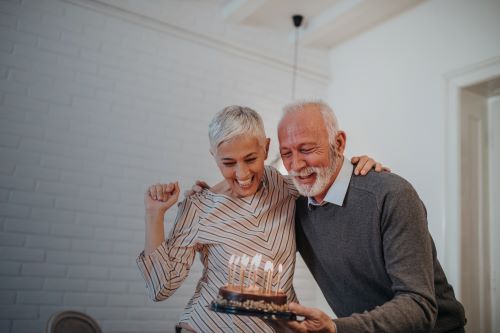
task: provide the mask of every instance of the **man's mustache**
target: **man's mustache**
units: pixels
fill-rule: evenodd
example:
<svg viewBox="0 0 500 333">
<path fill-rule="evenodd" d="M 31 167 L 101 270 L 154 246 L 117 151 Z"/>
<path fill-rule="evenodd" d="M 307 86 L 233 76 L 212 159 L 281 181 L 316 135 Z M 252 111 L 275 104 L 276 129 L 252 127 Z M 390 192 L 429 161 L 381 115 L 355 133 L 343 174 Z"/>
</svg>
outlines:
<svg viewBox="0 0 500 333">
<path fill-rule="evenodd" d="M 306 167 L 298 171 L 293 171 L 289 172 L 289 175 L 293 177 L 306 177 L 314 173 L 318 173 L 319 172 L 321 168 L 315 167 Z"/>
</svg>

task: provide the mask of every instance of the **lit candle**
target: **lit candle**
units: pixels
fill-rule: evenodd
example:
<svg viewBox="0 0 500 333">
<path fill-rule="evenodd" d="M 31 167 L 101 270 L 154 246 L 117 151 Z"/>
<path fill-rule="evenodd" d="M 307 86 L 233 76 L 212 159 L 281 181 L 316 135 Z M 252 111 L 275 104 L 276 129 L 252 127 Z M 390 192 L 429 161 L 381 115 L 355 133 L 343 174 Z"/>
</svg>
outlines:
<svg viewBox="0 0 500 333">
<path fill-rule="evenodd" d="M 243 255 L 242 259 L 241 257 L 240 274 L 240 292 L 242 292 L 243 291 L 245 275 L 245 271 L 250 259 L 249 258 L 247 255 Z"/>
<path fill-rule="evenodd" d="M 236 271 L 238 265 L 240 261 L 240 257 L 239 256 L 235 256 L 235 259 L 233 265 L 232 273 L 233 281 L 233 285 L 235 285 L 235 279 L 234 275 Z"/>
<path fill-rule="evenodd" d="M 271 294 L 272 292 L 272 284 L 273 276 L 274 266 L 272 262 L 271 261 L 270 271 L 269 269 L 268 276 L 268 282 L 267 293 Z"/>
<path fill-rule="evenodd" d="M 277 295 L 279 290 L 280 284 L 281 275 L 283 268 L 282 264 L 279 264 L 278 269 L 278 275 L 277 282 L 276 293 Z"/>
<path fill-rule="evenodd" d="M 263 283 L 264 293 L 267 293 L 268 291 L 268 286 L 270 278 L 270 272 L 272 268 L 272 262 L 268 261 L 265 263 L 264 270 L 264 281 Z"/>
<path fill-rule="evenodd" d="M 228 285 L 229 287 L 232 283 L 232 266 L 235 259 L 235 256 L 236 255 L 232 254 L 229 260 L 228 267 Z"/>
<path fill-rule="evenodd" d="M 254 288 L 257 283 L 257 272 L 260 266 L 261 260 L 262 260 L 262 256 L 261 254 L 257 254 L 256 257 L 257 257 L 255 262 L 254 273 Z"/>
<path fill-rule="evenodd" d="M 255 268 L 255 264 L 257 259 L 258 254 L 256 254 L 252 259 L 250 263 L 248 277 L 248 285 L 246 286 L 251 287 L 252 285 L 252 278 L 254 275 Z"/>
</svg>

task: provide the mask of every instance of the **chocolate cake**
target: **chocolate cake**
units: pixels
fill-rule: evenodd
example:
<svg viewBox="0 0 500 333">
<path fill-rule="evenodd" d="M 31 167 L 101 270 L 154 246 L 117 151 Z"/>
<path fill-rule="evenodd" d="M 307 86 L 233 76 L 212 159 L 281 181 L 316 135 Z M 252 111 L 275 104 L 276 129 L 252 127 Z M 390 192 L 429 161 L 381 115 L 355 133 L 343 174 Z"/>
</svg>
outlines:
<svg viewBox="0 0 500 333">
<path fill-rule="evenodd" d="M 237 285 L 226 286 L 220 287 L 218 297 L 216 302 L 220 305 L 244 308 L 249 309 L 265 311 L 288 311 L 287 300 L 287 295 L 281 291 L 268 293 L 264 293 L 261 288 L 241 288 Z"/>
</svg>

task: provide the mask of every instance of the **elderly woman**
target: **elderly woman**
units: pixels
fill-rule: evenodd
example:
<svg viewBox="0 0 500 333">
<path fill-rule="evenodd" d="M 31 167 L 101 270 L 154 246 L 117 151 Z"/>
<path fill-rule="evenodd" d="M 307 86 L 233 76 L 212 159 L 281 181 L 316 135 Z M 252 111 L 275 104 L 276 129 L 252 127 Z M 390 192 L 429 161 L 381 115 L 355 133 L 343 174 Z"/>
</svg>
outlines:
<svg viewBox="0 0 500 333">
<path fill-rule="evenodd" d="M 231 106 L 224 109 L 215 116 L 209 126 L 210 150 L 225 180 L 219 185 L 186 198 L 179 206 L 175 223 L 167 239 L 164 238 L 163 215 L 177 201 L 180 191 L 177 183 L 152 185 L 145 194 L 146 219 L 146 236 L 145 249 L 137 259 L 137 263 L 147 284 L 149 295 L 154 301 L 161 301 L 171 296 L 186 278 L 197 251 L 204 267 L 203 272 L 192 297 L 186 306 L 180 320 L 177 331 L 214 332 L 273 332 L 272 328 L 258 317 L 227 315 L 209 310 L 210 302 L 217 298 L 218 289 L 227 283 L 227 264 L 232 254 L 253 256 L 257 253 L 262 254 L 262 260 L 282 264 L 284 268 L 281 277 L 281 289 L 287 294 L 289 301 L 296 301 L 296 296 L 292 285 L 296 252 L 294 222 L 295 199 L 299 196 L 291 180 L 283 176 L 275 169 L 264 164 L 268 154 L 270 140 L 266 137 L 262 120 L 256 112 L 246 107 Z M 371 168 L 373 161 L 369 159 L 367 165 Z"/>
</svg>

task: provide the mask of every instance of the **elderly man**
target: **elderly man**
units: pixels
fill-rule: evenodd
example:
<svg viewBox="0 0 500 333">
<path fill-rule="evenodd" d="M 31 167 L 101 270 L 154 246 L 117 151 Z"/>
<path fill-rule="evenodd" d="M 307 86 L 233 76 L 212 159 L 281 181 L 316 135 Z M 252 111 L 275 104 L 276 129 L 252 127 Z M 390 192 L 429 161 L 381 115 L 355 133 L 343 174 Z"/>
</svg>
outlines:
<svg viewBox="0 0 500 333">
<path fill-rule="evenodd" d="M 288 327 L 298 332 L 337 332 L 341 333 L 358 332 L 464 332 L 465 317 L 463 307 L 455 298 L 454 293 L 436 257 L 435 246 L 428 230 L 425 208 L 412 186 L 402 178 L 392 173 L 370 173 L 362 178 L 352 174 L 352 165 L 343 156 L 346 143 L 346 134 L 338 129 L 337 121 L 333 112 L 324 102 L 297 102 L 286 107 L 278 128 L 278 133 L 281 157 L 297 188 L 304 197 L 298 199 L 296 209 L 296 232 L 298 249 L 321 289 L 327 301 L 339 318 L 332 320 L 322 311 L 291 303 L 290 310 L 305 317 L 304 321 L 293 321 L 288 323 Z"/>
</svg>

